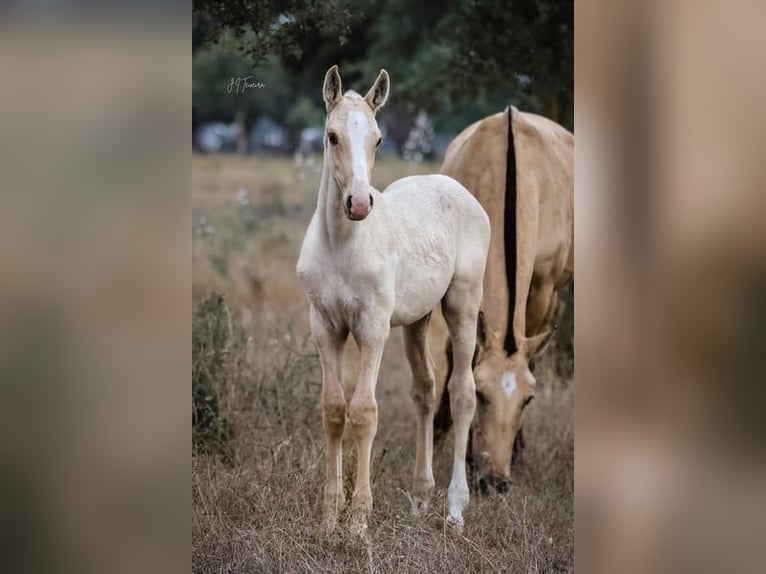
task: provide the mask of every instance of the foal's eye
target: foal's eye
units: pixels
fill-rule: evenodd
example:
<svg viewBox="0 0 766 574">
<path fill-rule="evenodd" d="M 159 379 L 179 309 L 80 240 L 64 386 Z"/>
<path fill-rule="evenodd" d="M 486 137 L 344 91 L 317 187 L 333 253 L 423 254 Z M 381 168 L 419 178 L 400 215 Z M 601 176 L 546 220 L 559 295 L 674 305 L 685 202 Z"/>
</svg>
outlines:
<svg viewBox="0 0 766 574">
<path fill-rule="evenodd" d="M 487 405 L 489 402 L 488 398 L 482 392 L 477 389 L 476 392 L 476 396 L 479 404 L 482 405 Z"/>
<path fill-rule="evenodd" d="M 338 138 L 336 133 L 334 132 L 329 132 L 328 134 L 328 138 L 329 142 L 333 145 L 336 145 L 338 142 Z"/>
<path fill-rule="evenodd" d="M 375 143 L 376 148 L 380 146 L 382 142 L 382 138 L 379 138 L 377 141 L 376 145 Z"/>
</svg>

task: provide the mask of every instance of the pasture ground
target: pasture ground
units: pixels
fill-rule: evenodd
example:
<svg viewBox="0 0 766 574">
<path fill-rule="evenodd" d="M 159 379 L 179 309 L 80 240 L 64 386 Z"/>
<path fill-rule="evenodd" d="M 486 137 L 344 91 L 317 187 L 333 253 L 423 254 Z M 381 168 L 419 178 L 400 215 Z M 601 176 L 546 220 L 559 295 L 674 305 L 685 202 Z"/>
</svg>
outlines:
<svg viewBox="0 0 766 574">
<path fill-rule="evenodd" d="M 415 452 L 415 420 L 400 328 L 392 330 L 378 382 L 379 428 L 373 449 L 372 486 L 375 507 L 369 528 L 370 544 L 358 543 L 339 534 L 327 539 L 318 533 L 324 466 L 324 450 L 319 401 L 320 371 L 313 345 L 307 339 L 307 309 L 304 295 L 294 271 L 300 244 L 316 203 L 320 161 L 299 167 L 289 158 L 209 156 L 192 158 L 193 235 L 193 301 L 195 306 L 214 290 L 225 294 L 233 326 L 222 369 L 213 382 L 219 401 L 220 414 L 234 429 L 224 454 L 195 452 L 192 461 L 192 571 L 201 573 L 374 572 L 572 572 L 574 557 L 573 465 L 573 384 L 556 376 L 553 357 L 547 356 L 537 364 L 536 376 L 542 388 L 525 412 L 525 448 L 521 465 L 514 469 L 512 487 L 506 495 L 473 493 L 462 535 L 445 524 L 445 493 L 451 469 L 452 434 L 434 449 L 436 492 L 427 516 L 417 519 L 410 516 L 408 497 Z M 400 160 L 380 158 L 374 167 L 373 184 L 380 189 L 405 174 L 438 172 L 438 164 L 411 165 Z M 443 377 L 445 328 L 440 317 L 432 323 L 430 343 L 440 381 Z M 348 432 L 344 445 L 345 480 L 348 496 L 353 488 L 354 448 Z M 350 341 L 348 379 L 353 380 L 355 349 Z"/>
</svg>

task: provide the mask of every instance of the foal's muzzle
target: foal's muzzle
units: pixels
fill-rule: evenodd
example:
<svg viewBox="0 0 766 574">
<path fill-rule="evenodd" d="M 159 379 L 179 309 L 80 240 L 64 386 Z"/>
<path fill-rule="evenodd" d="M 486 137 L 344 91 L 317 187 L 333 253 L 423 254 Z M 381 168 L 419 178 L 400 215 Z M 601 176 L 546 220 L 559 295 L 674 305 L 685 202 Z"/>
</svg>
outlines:
<svg viewBox="0 0 766 574">
<path fill-rule="evenodd" d="M 361 193 L 357 194 L 349 194 L 344 203 L 344 209 L 347 216 L 350 220 L 359 221 L 365 219 L 371 211 L 373 206 L 373 196 L 369 193 Z"/>
</svg>

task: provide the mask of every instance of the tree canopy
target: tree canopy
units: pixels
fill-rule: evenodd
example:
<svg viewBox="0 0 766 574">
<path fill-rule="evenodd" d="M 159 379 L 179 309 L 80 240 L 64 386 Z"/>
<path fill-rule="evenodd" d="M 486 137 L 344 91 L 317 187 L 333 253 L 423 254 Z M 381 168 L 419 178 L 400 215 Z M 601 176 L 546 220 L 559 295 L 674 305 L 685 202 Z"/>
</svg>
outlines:
<svg viewBox="0 0 766 574">
<path fill-rule="evenodd" d="M 423 109 L 433 116 L 440 129 L 456 132 L 480 117 L 497 111 L 511 102 L 526 110 L 541 113 L 572 129 L 573 112 L 573 0 L 386 0 L 285 0 L 235 0 L 231 1 L 193 0 L 193 46 L 196 75 L 200 69 L 198 59 L 211 59 L 210 45 L 228 44 L 220 72 L 245 66 L 239 76 L 252 71 L 256 78 L 270 74 L 272 81 L 288 83 L 279 92 L 281 110 L 269 109 L 282 121 L 315 117 L 322 104 L 320 87 L 325 70 L 334 63 L 340 65 L 345 85 L 364 89 L 382 67 L 388 70 L 392 79 L 392 107 L 408 113 Z M 195 78 L 195 107 L 200 117 L 214 99 Z M 232 64 L 232 45 L 241 59 Z M 270 99 L 262 93 L 263 105 Z M 256 112 L 267 113 L 258 104 Z"/>
<path fill-rule="evenodd" d="M 336 38 L 339 43 L 344 43 L 354 24 L 362 18 L 362 12 L 358 11 L 367 3 L 350 0 L 331 0 L 327 1 L 301 0 L 228 0 L 224 2 L 217 0 L 193 0 L 193 50 L 203 43 L 217 40 L 228 32 L 240 37 L 249 36 L 241 49 L 251 58 L 254 65 L 258 65 L 271 55 L 284 55 L 299 59 L 303 54 L 303 42 L 307 34 L 316 31 L 330 38 Z"/>
</svg>

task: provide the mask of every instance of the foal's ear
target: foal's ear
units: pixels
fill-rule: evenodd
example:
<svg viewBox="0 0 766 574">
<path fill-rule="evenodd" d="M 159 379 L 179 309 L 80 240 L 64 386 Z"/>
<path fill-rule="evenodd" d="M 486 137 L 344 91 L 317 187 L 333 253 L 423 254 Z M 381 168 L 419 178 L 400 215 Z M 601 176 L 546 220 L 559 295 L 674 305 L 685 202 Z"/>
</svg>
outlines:
<svg viewBox="0 0 766 574">
<path fill-rule="evenodd" d="M 365 96 L 365 100 L 375 113 L 386 103 L 388 97 L 390 81 L 389 76 L 386 70 L 381 69 L 380 73 L 372 86 Z"/>
<path fill-rule="evenodd" d="M 323 86 L 323 95 L 327 112 L 329 112 L 342 98 L 342 89 L 341 80 L 337 65 L 333 65 L 326 73 Z"/>
</svg>

